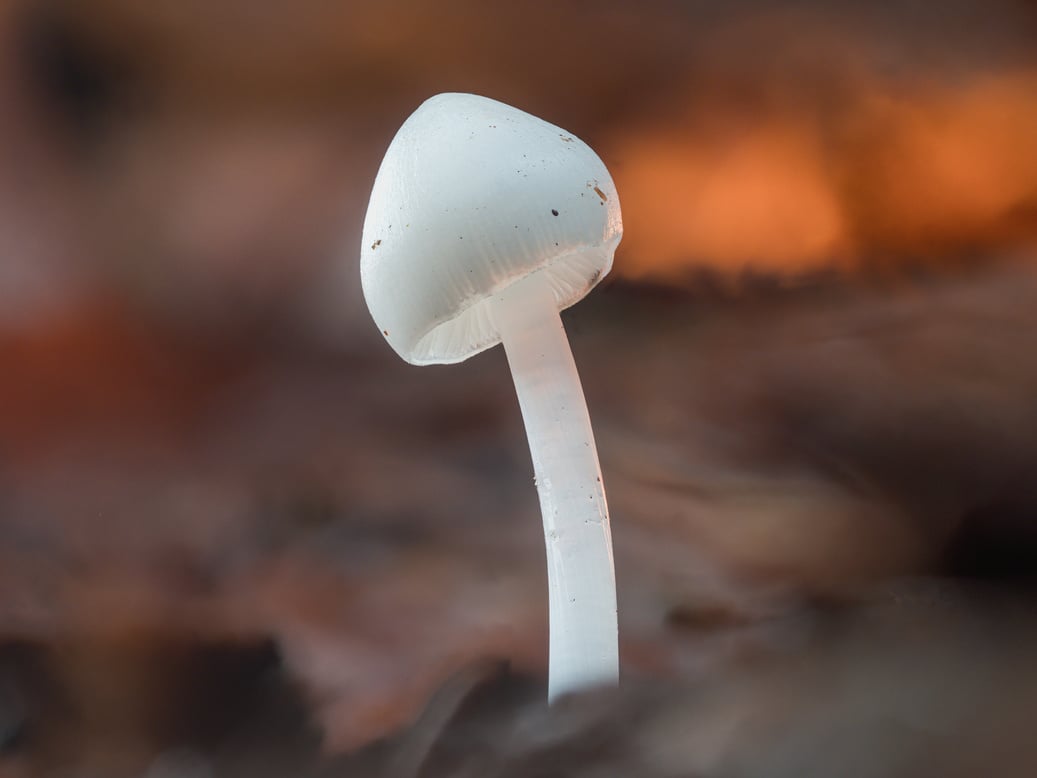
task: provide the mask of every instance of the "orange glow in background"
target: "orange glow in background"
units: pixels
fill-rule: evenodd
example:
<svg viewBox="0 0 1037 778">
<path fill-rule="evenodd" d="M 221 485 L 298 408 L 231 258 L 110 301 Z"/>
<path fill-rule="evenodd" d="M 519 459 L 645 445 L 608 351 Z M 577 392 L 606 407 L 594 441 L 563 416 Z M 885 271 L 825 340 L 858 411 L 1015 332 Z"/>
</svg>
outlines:
<svg viewBox="0 0 1037 778">
<path fill-rule="evenodd" d="M 617 159 L 615 175 L 623 203 L 626 234 L 620 271 L 628 277 L 678 280 L 688 269 L 704 266 L 731 272 L 795 273 L 834 266 L 850 269 L 874 262 L 942 263 L 980 250 L 995 251 L 1015 245 L 1032 246 L 1037 240 L 1037 73 L 1020 72 L 970 78 L 965 84 L 929 84 L 907 89 L 877 83 L 846 96 L 842 112 L 823 116 L 779 110 L 716 133 L 708 125 L 717 119 L 702 108 L 681 127 L 652 126 L 618 135 L 605 144 L 606 157 Z"/>
</svg>

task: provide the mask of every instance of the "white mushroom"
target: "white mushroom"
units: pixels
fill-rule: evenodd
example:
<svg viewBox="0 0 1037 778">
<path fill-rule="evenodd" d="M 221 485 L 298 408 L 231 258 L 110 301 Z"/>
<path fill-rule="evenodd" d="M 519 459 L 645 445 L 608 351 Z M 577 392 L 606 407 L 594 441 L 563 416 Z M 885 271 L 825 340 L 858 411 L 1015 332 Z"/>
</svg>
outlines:
<svg viewBox="0 0 1037 778">
<path fill-rule="evenodd" d="M 441 94 L 426 101 L 406 120 L 389 147 L 375 181 L 363 231 L 361 274 L 364 294 L 374 320 L 393 349 L 408 363 L 457 363 L 503 341 L 526 428 L 542 510 L 547 550 L 550 604 L 549 700 L 576 689 L 616 683 L 619 674 L 615 581 L 609 519 L 594 440 L 582 388 L 558 312 L 580 300 L 609 271 L 623 228 L 615 186 L 604 164 L 588 146 L 568 132 L 500 102 L 469 94 Z"/>
</svg>

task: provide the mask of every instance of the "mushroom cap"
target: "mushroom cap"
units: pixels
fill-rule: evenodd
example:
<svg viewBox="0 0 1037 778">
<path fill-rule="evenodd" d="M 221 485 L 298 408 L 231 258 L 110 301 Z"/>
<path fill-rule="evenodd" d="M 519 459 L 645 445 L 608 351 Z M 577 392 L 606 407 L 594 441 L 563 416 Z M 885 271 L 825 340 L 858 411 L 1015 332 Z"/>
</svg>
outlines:
<svg viewBox="0 0 1037 778">
<path fill-rule="evenodd" d="M 546 273 L 560 310 L 580 300 L 611 268 L 614 252 L 623 234 L 620 207 L 614 183 L 602 161 L 586 144 L 561 128 L 495 100 L 470 94 L 448 93 L 429 98 L 405 121 L 387 150 L 374 184 L 363 230 L 361 277 L 364 295 L 373 318 L 393 349 L 410 364 L 457 363 L 501 341 L 492 313 L 491 297 L 533 272 Z"/>
</svg>

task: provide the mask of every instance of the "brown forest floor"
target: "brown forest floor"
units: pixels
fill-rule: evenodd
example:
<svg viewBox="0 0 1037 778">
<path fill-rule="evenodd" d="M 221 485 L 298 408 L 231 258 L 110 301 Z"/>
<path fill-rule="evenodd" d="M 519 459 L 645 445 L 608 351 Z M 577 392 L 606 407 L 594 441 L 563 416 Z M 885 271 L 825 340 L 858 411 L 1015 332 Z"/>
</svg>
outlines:
<svg viewBox="0 0 1037 778">
<path fill-rule="evenodd" d="M 102 765 L 112 774 L 184 743 L 206 754 L 313 749 L 342 752 L 403 727 L 445 679 L 482 658 L 508 658 L 519 675 L 540 676 L 544 670 L 545 594 L 540 528 L 528 454 L 503 355 L 492 351 L 460 367 L 417 369 L 402 364 L 382 346 L 346 356 L 275 348 L 233 358 L 159 342 L 113 318 L 93 323 L 110 334 L 91 341 L 81 325 L 39 347 L 11 337 L 2 350 L 22 361 L 2 388 L 5 477 L 2 533 L 4 703 L 14 763 Z M 797 760 L 824 759 L 834 734 L 879 760 L 917 759 L 917 749 L 993 749 L 990 738 L 1019 739 L 1033 679 L 1026 660 L 1033 618 L 1026 582 L 1035 562 L 1033 462 L 1037 461 L 1037 362 L 1028 343 L 1037 302 L 1037 280 L 1027 268 L 1009 267 L 964 279 L 918 281 L 891 289 L 822 283 L 799 289 L 763 289 L 728 300 L 616 286 L 604 289 L 566 316 L 596 427 L 614 525 L 626 686 L 614 704 L 641 717 L 654 688 L 663 707 L 610 737 L 659 738 L 655 727 L 685 727 L 702 753 L 674 729 L 678 752 L 658 758 L 704 760 L 703 770 L 736 757 Z M 497 671 L 476 664 L 444 691 L 448 710 Z M 595 704 L 550 738 L 619 726 Z M 501 706 L 542 707 L 503 680 Z M 548 746 L 506 721 L 498 724 L 536 754 Z M 497 744 L 481 714 L 463 731 Z M 997 732 L 976 717 L 975 706 L 999 712 Z M 655 756 L 623 752 L 650 776 Z M 435 733 L 455 719 L 432 709 Z M 127 370 L 114 394 L 110 382 L 120 364 Z M 255 744 L 240 741 L 255 726 Z"/>
</svg>

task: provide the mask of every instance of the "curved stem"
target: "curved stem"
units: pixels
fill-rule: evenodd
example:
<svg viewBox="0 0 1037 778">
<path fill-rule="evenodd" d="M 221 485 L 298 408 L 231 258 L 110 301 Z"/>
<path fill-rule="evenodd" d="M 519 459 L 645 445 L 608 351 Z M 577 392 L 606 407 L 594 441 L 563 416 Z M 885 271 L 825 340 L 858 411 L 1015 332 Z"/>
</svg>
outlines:
<svg viewBox="0 0 1037 778">
<path fill-rule="evenodd" d="M 529 442 L 544 523 L 550 604 L 549 701 L 576 689 L 615 684 L 618 679 L 618 644 L 616 591 L 610 528 L 606 500 L 590 421 L 580 381 L 552 291 L 544 273 L 535 273 L 508 288 L 494 299 L 494 314 L 511 369 Z"/>
</svg>

